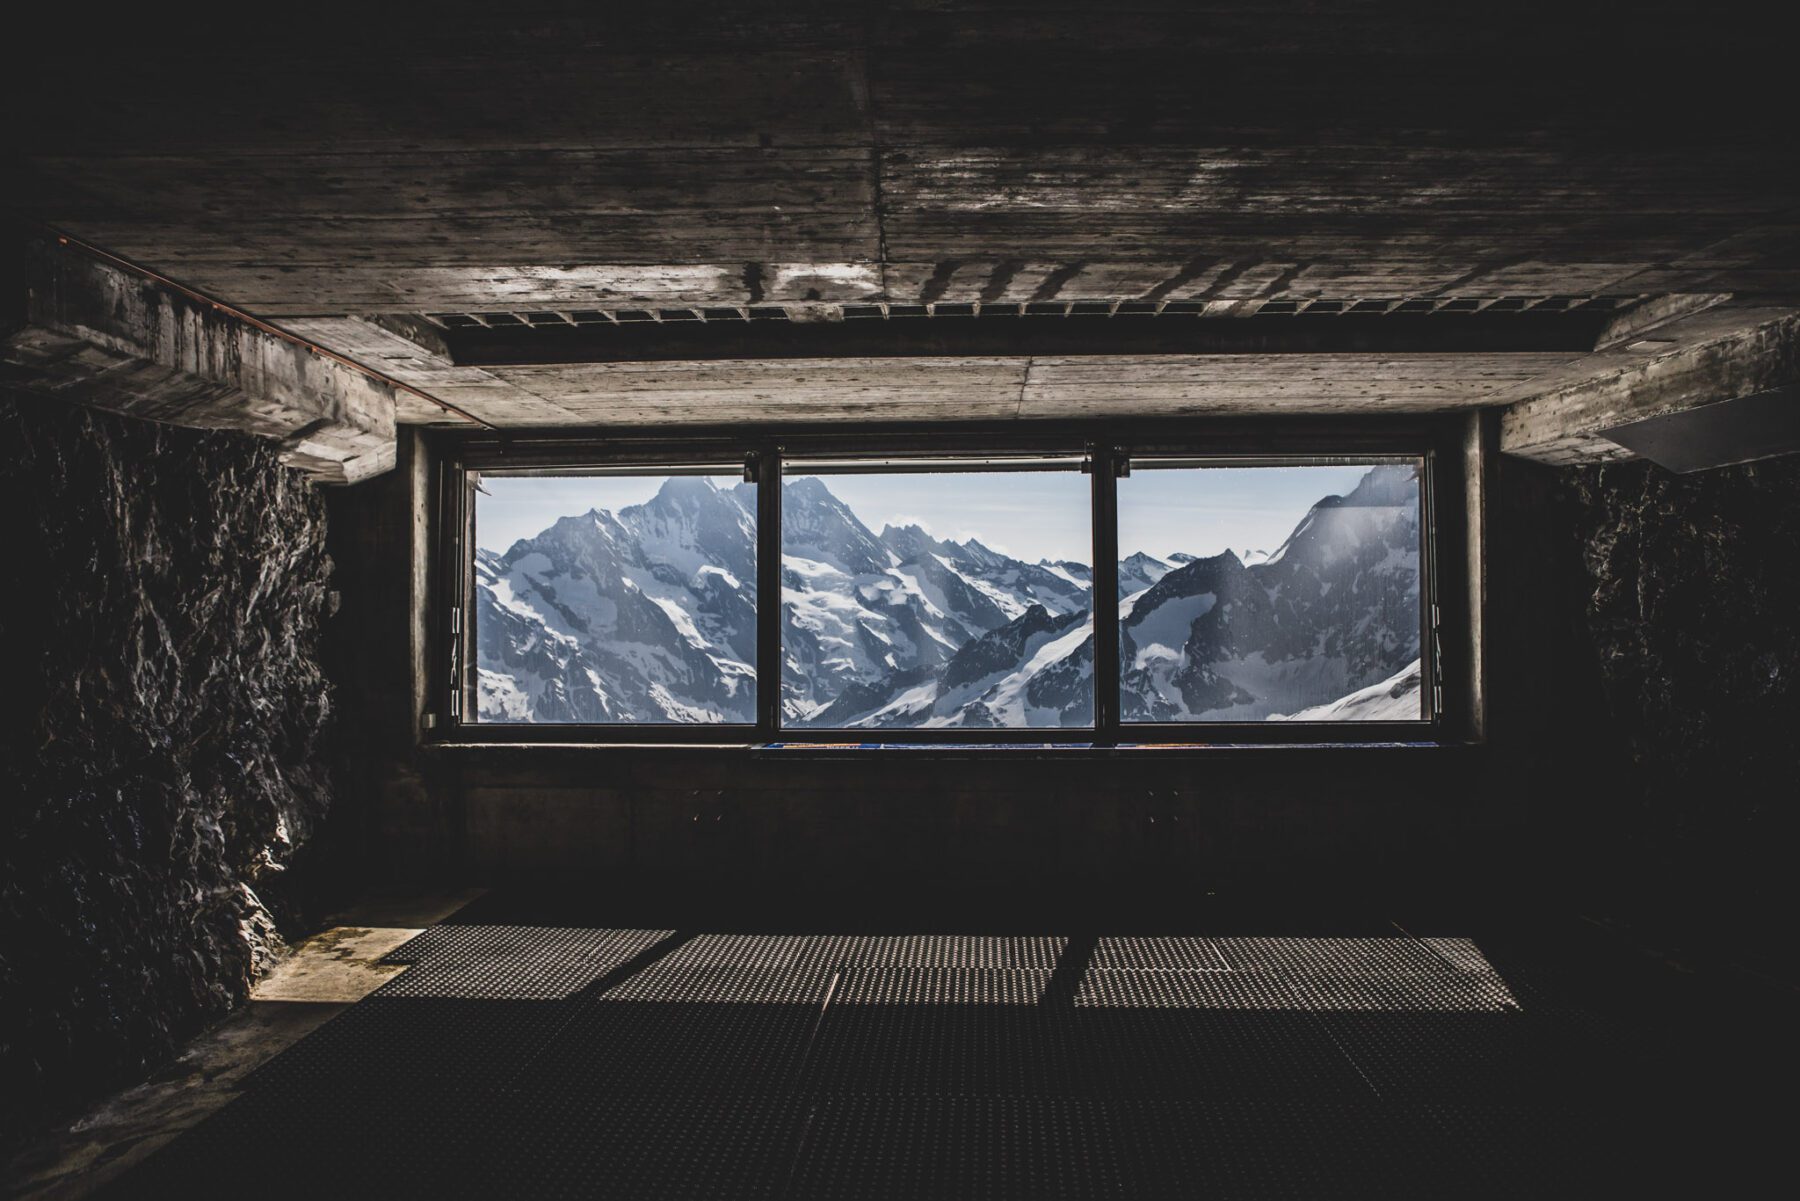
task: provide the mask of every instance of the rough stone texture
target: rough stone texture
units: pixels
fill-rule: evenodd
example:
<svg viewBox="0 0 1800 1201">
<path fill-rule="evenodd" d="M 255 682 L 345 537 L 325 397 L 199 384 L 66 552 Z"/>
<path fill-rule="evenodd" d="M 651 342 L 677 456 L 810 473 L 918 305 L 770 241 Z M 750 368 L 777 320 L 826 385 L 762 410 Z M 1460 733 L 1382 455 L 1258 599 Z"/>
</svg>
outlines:
<svg viewBox="0 0 1800 1201">
<path fill-rule="evenodd" d="M 193 432 L 0 394 L 0 509 L 6 516 L 8 597 L 0 623 L 15 714 L 0 745 L 0 1012 L 0 1129 L 17 1130 L 164 1059 L 181 1040 L 241 1001 L 301 898 L 286 870 L 324 817 L 331 792 L 320 752 L 332 695 L 316 658 L 329 606 L 324 502 L 299 474 L 279 466 L 274 445 L 244 434 Z"/>
<path fill-rule="evenodd" d="M 1585 621 L 1610 718 L 1606 739 L 1625 749 L 1630 763 L 1614 777 L 1611 794 L 1587 798 L 1603 817 L 1604 833 L 1593 867 L 1598 878 L 1613 877 L 1623 915 L 1645 919 L 1676 935 L 1710 925 L 1709 938 L 1729 937 L 1750 957 L 1783 955 L 1784 942 L 1756 944 L 1766 935 L 1773 938 L 1797 901 L 1791 864 L 1796 780 L 1800 778 L 1800 478 L 1800 456 L 1682 476 L 1643 463 L 1597 467 L 1568 473 L 1563 492 L 1586 570 Z"/>
</svg>

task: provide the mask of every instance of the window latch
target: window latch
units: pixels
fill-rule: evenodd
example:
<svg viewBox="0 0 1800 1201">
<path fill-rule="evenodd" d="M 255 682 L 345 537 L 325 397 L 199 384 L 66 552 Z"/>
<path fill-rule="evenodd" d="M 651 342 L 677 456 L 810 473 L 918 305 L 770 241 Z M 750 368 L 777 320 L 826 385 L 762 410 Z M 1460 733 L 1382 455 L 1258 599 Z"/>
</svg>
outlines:
<svg viewBox="0 0 1800 1201">
<path fill-rule="evenodd" d="M 452 605 L 449 611 L 449 623 L 451 635 L 449 647 L 449 677 L 448 714 L 453 719 L 460 719 L 462 694 L 462 605 Z"/>
</svg>

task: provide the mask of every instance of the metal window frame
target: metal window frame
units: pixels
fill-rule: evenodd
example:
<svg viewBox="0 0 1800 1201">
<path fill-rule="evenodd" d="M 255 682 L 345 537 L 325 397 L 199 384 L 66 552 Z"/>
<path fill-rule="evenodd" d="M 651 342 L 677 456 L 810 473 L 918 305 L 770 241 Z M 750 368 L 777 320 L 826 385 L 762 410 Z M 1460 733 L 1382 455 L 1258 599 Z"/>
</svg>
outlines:
<svg viewBox="0 0 1800 1201">
<path fill-rule="evenodd" d="M 1462 414 L 1408 418 L 1319 419 L 1297 418 L 871 426 L 851 432 L 816 426 L 752 430 L 545 430 L 434 434 L 428 441 L 437 483 L 434 579 L 447 604 L 437 605 L 430 741 L 449 744 L 520 743 L 613 745 L 822 746 L 870 745 L 1198 747 L 1226 745 L 1441 743 L 1470 737 L 1470 699 L 1445 686 L 1444 665 L 1456 662 L 1471 625 L 1463 572 L 1443 569 L 1466 553 L 1468 513 L 1453 502 L 1462 496 Z M 947 730 L 784 729 L 780 724 L 780 605 L 764 605 L 761 598 L 780 595 L 781 484 L 787 460 L 893 460 L 880 470 L 905 470 L 909 459 L 942 471 L 955 462 L 1030 460 L 1081 458 L 1089 475 L 1093 541 L 1096 719 L 1093 727 Z M 1117 480 L 1133 458 L 1284 465 L 1383 457 L 1422 460 L 1421 535 L 1421 648 L 1429 715 L 1407 722 L 1122 723 L 1118 712 Z M 475 722 L 474 623 L 465 619 L 473 600 L 473 473 L 650 472 L 741 462 L 757 485 L 757 721 L 753 725 L 510 723 Z"/>
</svg>

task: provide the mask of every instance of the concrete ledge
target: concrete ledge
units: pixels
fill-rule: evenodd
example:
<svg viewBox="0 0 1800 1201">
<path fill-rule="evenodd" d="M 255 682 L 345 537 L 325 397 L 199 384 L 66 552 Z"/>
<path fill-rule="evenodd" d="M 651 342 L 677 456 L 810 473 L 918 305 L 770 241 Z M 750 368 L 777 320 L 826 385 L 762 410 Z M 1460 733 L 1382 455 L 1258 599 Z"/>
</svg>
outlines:
<svg viewBox="0 0 1800 1201">
<path fill-rule="evenodd" d="M 1718 307 L 1688 320 L 1661 327 L 1657 338 L 1592 358 L 1591 373 L 1519 401 L 1502 412 L 1499 443 L 1503 452 L 1557 466 L 1634 458 L 1630 451 L 1604 436 L 1605 431 L 1626 424 L 1777 389 L 1800 381 L 1800 311 L 1790 309 Z"/>
<path fill-rule="evenodd" d="M 281 441 L 284 461 L 322 482 L 353 483 L 391 469 L 395 462 L 396 389 L 392 384 L 292 338 L 276 334 L 228 310 L 52 238 L 36 238 L 24 244 L 20 267 L 25 291 L 24 324 L 0 342 L 0 379 L 29 392 L 135 417 L 196 428 L 237 430 Z"/>
</svg>

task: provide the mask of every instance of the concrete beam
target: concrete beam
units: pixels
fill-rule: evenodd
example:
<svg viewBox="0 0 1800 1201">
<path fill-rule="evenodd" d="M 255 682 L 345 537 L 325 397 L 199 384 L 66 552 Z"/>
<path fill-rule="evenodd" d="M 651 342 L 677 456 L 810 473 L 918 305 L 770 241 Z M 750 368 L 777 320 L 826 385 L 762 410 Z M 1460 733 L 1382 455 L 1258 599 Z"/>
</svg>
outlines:
<svg viewBox="0 0 1800 1201">
<path fill-rule="evenodd" d="M 317 344 L 327 346 L 416 391 L 400 393 L 396 417 L 401 424 L 468 423 L 462 416 L 443 407 L 448 403 L 495 424 L 578 424 L 586 418 L 479 368 L 456 366 L 433 326 L 417 318 L 387 317 L 326 316 L 283 319 L 282 327 Z"/>
<path fill-rule="evenodd" d="M 23 323 L 0 332 L 0 378 L 22 390 L 131 416 L 194 428 L 237 430 L 280 440 L 284 461 L 321 482 L 352 483 L 391 469 L 395 462 L 396 386 L 381 377 L 199 296 L 52 237 L 26 241 L 19 270 L 24 286 Z"/>
<path fill-rule="evenodd" d="M 1629 423 L 1765 392 L 1800 382 L 1800 310 L 1764 308 L 1713 308 L 1690 321 L 1660 327 L 1657 341 L 1635 354 L 1617 351 L 1592 357 L 1593 371 L 1517 401 L 1501 413 L 1500 445 L 1503 452 L 1558 466 L 1631 459 L 1633 454 L 1604 436 L 1604 431 Z"/>
</svg>

